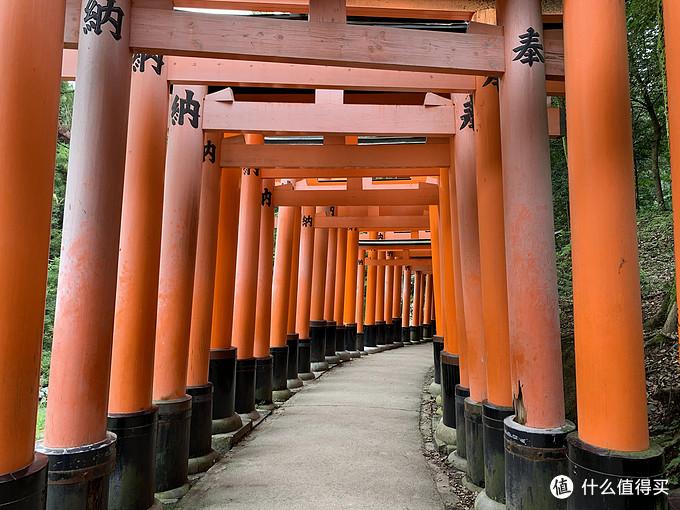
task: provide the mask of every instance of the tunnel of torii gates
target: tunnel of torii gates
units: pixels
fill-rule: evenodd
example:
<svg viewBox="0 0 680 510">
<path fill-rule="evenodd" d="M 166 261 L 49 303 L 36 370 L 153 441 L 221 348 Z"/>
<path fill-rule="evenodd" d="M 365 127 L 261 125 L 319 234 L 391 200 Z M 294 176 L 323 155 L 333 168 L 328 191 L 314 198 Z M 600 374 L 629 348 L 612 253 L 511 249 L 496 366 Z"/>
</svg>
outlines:
<svg viewBox="0 0 680 510">
<path fill-rule="evenodd" d="M 257 416 L 256 405 L 287 399 L 291 390 L 334 364 L 431 338 L 444 415 L 436 436 L 456 448 L 452 459 L 482 491 L 477 508 L 545 509 L 665 508 L 664 496 L 584 496 L 578 489 L 568 501 L 554 499 L 547 489 L 555 475 L 570 474 L 577 488 L 586 480 L 659 478 L 663 471 L 663 452 L 649 441 L 644 373 L 624 0 L 545 2 L 543 13 L 538 0 L 411 0 L 177 0 L 174 6 L 310 13 L 297 20 L 176 10 L 170 0 L 8 0 L 0 16 L 0 151 L 4 163 L 0 169 L 0 509 L 146 509 L 187 490 L 187 476 L 214 463 L 211 435 L 233 431 Z M 568 129 L 578 424 L 565 420 L 558 310 L 548 137 Z M 35 445 L 35 432 L 54 170 L 55 136 L 61 79 L 76 80 L 72 133 L 45 436 Z M 666 0 L 665 11 L 673 182 L 680 184 L 680 2 Z M 458 31 L 427 31 L 427 20 L 458 22 Z M 375 18 L 409 22 L 406 28 L 352 23 Z M 568 96 L 564 123 L 548 98 Z"/>
</svg>

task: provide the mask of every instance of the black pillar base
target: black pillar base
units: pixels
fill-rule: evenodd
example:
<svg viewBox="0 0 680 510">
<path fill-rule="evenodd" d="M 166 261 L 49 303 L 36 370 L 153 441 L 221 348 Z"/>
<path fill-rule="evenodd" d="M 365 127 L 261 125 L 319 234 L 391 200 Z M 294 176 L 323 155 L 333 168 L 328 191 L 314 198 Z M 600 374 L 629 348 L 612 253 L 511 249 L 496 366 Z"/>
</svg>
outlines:
<svg viewBox="0 0 680 510">
<path fill-rule="evenodd" d="M 401 340 L 404 346 L 411 345 L 410 332 L 410 328 L 408 327 L 402 327 L 401 330 Z"/>
<path fill-rule="evenodd" d="M 466 443 L 465 416 L 464 405 L 465 399 L 469 397 L 470 393 L 469 389 L 462 386 L 458 383 L 455 387 L 455 400 L 454 407 L 455 423 L 462 425 L 456 428 L 457 432 L 457 445 L 456 452 L 458 456 L 463 459 L 466 459 L 467 454 Z M 443 395 L 447 377 L 444 368 L 444 352 L 442 352 L 442 401 L 444 400 Z"/>
<path fill-rule="evenodd" d="M 444 338 L 440 336 L 435 336 L 433 339 L 434 368 L 434 383 L 441 384 L 441 353 L 444 347 Z"/>
<path fill-rule="evenodd" d="M 336 350 L 335 354 L 339 357 L 342 362 L 351 361 L 350 353 L 345 347 L 345 333 L 346 329 L 344 324 L 338 324 L 336 327 L 335 340 L 336 346 Z"/>
<path fill-rule="evenodd" d="M 485 489 L 486 495 L 492 500 L 501 504 L 505 504 L 505 458 L 504 435 L 504 420 L 515 412 L 512 407 L 496 406 L 488 402 L 484 402 L 482 411 L 484 456 L 484 467 Z"/>
<path fill-rule="evenodd" d="M 292 389 L 302 387 L 302 379 L 298 377 L 299 343 L 299 335 L 296 333 L 287 335 L 288 358 L 287 363 L 287 371 L 286 375 L 287 383 L 287 388 Z"/>
<path fill-rule="evenodd" d="M 457 437 L 465 436 L 464 425 L 464 415 L 459 421 L 456 412 L 456 389 L 460 382 L 459 357 L 445 351 L 441 351 L 440 356 L 441 386 L 441 395 L 443 416 L 442 418 L 444 425 L 457 430 Z M 459 446 L 461 439 L 457 439 Z M 457 427 L 458 422 L 462 427 Z"/>
<path fill-rule="evenodd" d="M 69 448 L 49 448 L 39 442 L 36 448 L 38 452 L 47 456 L 48 462 L 47 510 L 81 509 L 86 510 L 102 510 L 108 508 L 110 476 L 115 467 L 116 453 L 116 436 L 108 431 L 106 439 L 94 444 Z"/>
<path fill-rule="evenodd" d="M 625 452 L 602 449 L 586 443 L 579 439 L 577 432 L 573 432 L 567 438 L 569 475 L 574 483 L 574 493 L 566 500 L 568 510 L 593 510 L 597 509 L 618 510 L 665 510 L 668 505 L 668 496 L 663 494 L 655 494 L 655 480 L 665 479 L 663 449 L 655 444 L 643 452 Z M 637 494 L 635 489 L 642 480 L 647 480 L 651 490 L 648 495 Z M 619 482 L 624 479 L 630 481 L 631 495 L 620 495 Z M 603 495 L 601 487 L 605 486 L 608 479 L 615 494 Z M 586 483 L 585 495 L 582 486 Z"/>
<path fill-rule="evenodd" d="M 410 326 L 409 331 L 409 339 L 412 344 L 416 344 L 419 343 L 418 332 L 418 327 L 416 326 Z"/>
<path fill-rule="evenodd" d="M 430 325 L 431 329 L 431 333 L 433 337 L 437 330 L 436 327 L 436 321 L 435 319 L 431 319 Z"/>
<path fill-rule="evenodd" d="M 273 361 L 271 355 L 263 358 L 256 358 L 255 392 L 255 400 L 257 405 L 269 405 L 273 403 L 272 396 Z"/>
<path fill-rule="evenodd" d="M 365 335 L 363 331 L 359 333 L 357 330 L 356 339 L 356 349 L 361 353 L 365 354 Z"/>
<path fill-rule="evenodd" d="M 155 475 L 155 493 L 163 493 L 183 488 L 188 489 L 188 463 L 190 444 L 190 437 L 192 402 L 191 396 L 186 395 L 180 399 L 153 402 L 158 406 L 155 457 L 156 464 Z"/>
<path fill-rule="evenodd" d="M 466 449 L 467 469 L 467 480 L 474 485 L 482 489 L 485 483 L 484 462 L 484 447 L 482 417 L 482 403 L 474 401 L 469 397 L 464 400 Z"/>
<path fill-rule="evenodd" d="M 431 324 L 424 324 L 422 328 L 422 335 L 424 340 L 427 341 L 431 341 L 433 337 L 433 332 Z"/>
<path fill-rule="evenodd" d="M 36 453 L 33 462 L 28 466 L 18 471 L 4 475 L 0 475 L 0 510 L 29 510 L 44 509 L 47 501 L 47 486 L 48 458 L 40 453 Z"/>
<path fill-rule="evenodd" d="M 192 406 L 190 432 L 189 462 L 188 474 L 193 474 L 206 471 L 212 466 L 217 459 L 217 454 L 212 447 L 212 413 L 213 385 L 209 383 L 206 385 L 187 387 L 186 391 L 192 398 Z"/>
<path fill-rule="evenodd" d="M 210 350 L 209 380 L 213 386 L 212 412 L 213 428 L 213 434 L 226 433 L 234 431 L 241 427 L 241 421 L 235 411 L 236 367 L 236 359 L 237 351 L 234 347 L 225 349 L 214 349 Z"/>
<path fill-rule="evenodd" d="M 357 324 L 346 324 L 344 331 L 344 340 L 345 350 L 349 353 L 351 358 L 360 358 L 361 355 L 357 347 Z"/>
<path fill-rule="evenodd" d="M 402 318 L 398 317 L 393 318 L 390 328 L 391 342 L 398 347 L 402 347 L 403 345 L 401 334 L 401 319 Z"/>
<path fill-rule="evenodd" d="M 298 367 L 297 369 L 298 377 L 304 381 L 309 380 L 313 380 L 315 377 L 311 369 L 311 339 L 299 339 L 298 344 Z"/>
<path fill-rule="evenodd" d="M 424 342 L 425 340 L 424 330 L 425 326 L 422 324 L 421 324 L 417 326 L 417 330 L 418 340 L 420 342 Z"/>
<path fill-rule="evenodd" d="M 335 321 L 326 321 L 325 332 L 325 353 L 324 360 L 330 365 L 336 365 L 342 362 L 340 357 L 336 355 L 336 333 L 337 325 Z"/>
<path fill-rule="evenodd" d="M 288 346 L 284 346 L 282 347 L 271 347 L 270 350 L 272 361 L 272 399 L 275 401 L 284 401 L 291 397 L 292 393 L 288 388 L 287 383 L 288 361 Z"/>
<path fill-rule="evenodd" d="M 387 344 L 386 337 L 386 325 L 385 321 L 376 321 L 375 325 L 376 339 L 376 346 L 383 346 Z"/>
<path fill-rule="evenodd" d="M 364 342 L 364 346 L 375 349 L 377 345 L 376 342 L 376 333 L 374 324 L 364 324 L 364 333 L 363 338 Z"/>
<path fill-rule="evenodd" d="M 243 414 L 247 415 L 255 411 L 255 384 L 256 362 L 256 358 L 250 358 L 246 359 L 237 359 L 236 365 L 235 406 L 235 412 L 239 414 Z"/>
<path fill-rule="evenodd" d="M 537 509 L 563 510 L 567 508 L 567 500 L 556 499 L 550 492 L 551 481 L 557 476 L 568 472 L 566 436 L 575 430 L 573 423 L 567 421 L 563 427 L 552 429 L 536 429 L 514 422 L 514 415 L 504 419 L 504 431 L 506 460 L 505 465 L 506 506 L 508 510 Z M 610 508 L 606 506 L 598 508 Z"/>
<path fill-rule="evenodd" d="M 116 461 L 114 471 L 110 477 L 108 507 L 112 510 L 128 510 L 149 509 L 155 502 L 154 493 L 156 432 L 158 407 L 152 407 L 151 409 L 135 413 L 117 414 L 109 415 L 107 419 L 107 430 L 117 436 L 116 453 Z"/>
<path fill-rule="evenodd" d="M 326 321 L 310 321 L 311 352 L 310 350 L 311 370 L 317 372 L 327 370 L 329 367 L 328 363 L 325 358 L 326 348 Z"/>
</svg>

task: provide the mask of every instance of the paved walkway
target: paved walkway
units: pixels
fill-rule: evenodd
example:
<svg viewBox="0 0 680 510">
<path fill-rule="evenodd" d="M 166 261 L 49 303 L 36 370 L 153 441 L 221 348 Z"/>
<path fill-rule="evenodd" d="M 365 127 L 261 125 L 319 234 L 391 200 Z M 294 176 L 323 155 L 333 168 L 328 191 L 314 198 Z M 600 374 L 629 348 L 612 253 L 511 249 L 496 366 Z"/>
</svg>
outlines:
<svg viewBox="0 0 680 510">
<path fill-rule="evenodd" d="M 432 345 L 428 343 L 379 353 L 336 368 L 308 385 L 262 424 L 205 475 L 182 500 L 181 508 L 188 510 L 213 509 L 255 509 L 259 510 L 326 509 L 439 509 L 443 507 L 422 452 L 422 438 L 419 429 L 419 413 L 424 376 L 432 364 Z"/>
</svg>

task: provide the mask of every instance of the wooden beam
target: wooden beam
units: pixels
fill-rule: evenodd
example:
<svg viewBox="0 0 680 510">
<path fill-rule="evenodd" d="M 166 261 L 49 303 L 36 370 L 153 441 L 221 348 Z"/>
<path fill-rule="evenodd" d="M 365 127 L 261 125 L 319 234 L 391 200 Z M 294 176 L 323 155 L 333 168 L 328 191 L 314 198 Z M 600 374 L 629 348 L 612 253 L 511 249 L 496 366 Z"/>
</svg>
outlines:
<svg viewBox="0 0 680 510">
<path fill-rule="evenodd" d="M 397 177 L 438 176 L 440 172 L 440 168 L 426 168 L 421 168 L 261 168 L 261 172 L 262 178 L 287 179 L 336 178 L 373 177 Z"/>
<path fill-rule="evenodd" d="M 272 205 L 277 206 L 339 206 L 362 205 L 397 205 L 401 204 L 422 205 L 436 205 L 438 201 L 438 190 L 434 187 L 415 190 L 351 190 L 329 191 L 323 190 L 317 191 L 277 189 L 273 190 Z"/>
<path fill-rule="evenodd" d="M 502 36 L 418 31 L 396 28 L 297 21 L 140 8 L 133 8 L 131 14 L 131 32 L 130 43 L 132 51 L 158 54 L 244 60 L 254 60 L 337 66 L 469 74 L 500 75 L 504 72 L 503 41 Z M 65 31 L 65 47 L 77 47 L 80 25 L 80 10 L 76 3 L 69 2 Z"/>
<path fill-rule="evenodd" d="M 364 231 L 408 230 L 425 230 L 429 229 L 429 216 L 338 216 L 328 217 L 330 216 L 316 215 L 313 225 L 317 228 L 358 228 Z"/>
<path fill-rule="evenodd" d="M 431 257 L 429 258 L 423 258 L 421 257 L 417 258 L 407 257 L 409 258 L 385 259 L 365 259 L 365 266 L 410 266 L 417 265 L 420 267 L 431 267 L 432 261 Z"/>
<path fill-rule="evenodd" d="M 320 146 L 272 145 L 250 145 L 234 144 L 223 140 L 221 167 L 289 168 L 371 168 L 375 169 L 386 168 L 417 168 L 428 167 L 441 168 L 450 166 L 450 153 L 449 144 L 425 144 Z"/>
<path fill-rule="evenodd" d="M 207 96 L 203 112 L 203 129 L 247 133 L 273 133 L 350 135 L 354 134 L 408 136 L 416 135 L 429 136 L 448 136 L 456 133 L 456 120 L 453 105 L 432 107 L 405 105 L 363 105 L 324 103 L 313 104 L 295 103 L 225 102 L 212 100 Z"/>
</svg>

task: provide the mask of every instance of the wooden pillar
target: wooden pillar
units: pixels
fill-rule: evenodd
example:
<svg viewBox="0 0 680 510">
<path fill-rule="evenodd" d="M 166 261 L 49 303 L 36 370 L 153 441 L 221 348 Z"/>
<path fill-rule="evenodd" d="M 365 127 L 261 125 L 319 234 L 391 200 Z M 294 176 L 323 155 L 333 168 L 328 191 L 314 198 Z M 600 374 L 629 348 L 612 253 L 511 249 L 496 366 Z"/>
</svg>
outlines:
<svg viewBox="0 0 680 510">
<path fill-rule="evenodd" d="M 326 286 L 325 283 L 327 271 L 327 262 L 329 238 L 329 230 L 322 228 L 314 228 L 314 241 L 312 282 L 310 318 L 313 321 L 324 321 L 325 291 Z M 317 208 L 318 214 L 322 208 Z"/>
<path fill-rule="evenodd" d="M 124 181 L 111 373 L 107 429 L 118 436 L 116 463 L 112 483 L 119 489 L 109 493 L 111 507 L 117 507 L 125 500 L 148 508 L 154 501 L 154 441 L 157 409 L 152 404 L 156 323 L 158 292 L 168 107 L 167 67 L 162 56 L 137 54 L 135 58 L 131 83 L 130 112 L 127 141 L 126 174 Z M 128 440 L 131 430 L 135 430 L 134 440 Z M 146 488 L 142 491 L 137 490 L 141 486 Z"/>
<path fill-rule="evenodd" d="M 357 269 L 356 290 L 356 298 L 355 319 L 357 323 L 357 334 L 362 333 L 362 339 L 364 339 L 364 318 L 366 273 L 365 266 L 366 250 L 359 248 L 358 251 Z"/>
<path fill-rule="evenodd" d="M 376 340 L 377 345 L 385 345 L 385 339 L 386 325 L 384 320 L 385 296 L 385 267 L 384 262 L 386 259 L 386 252 L 383 250 L 379 250 L 377 256 L 377 260 L 382 263 L 376 267 L 375 310 Z"/>
<path fill-rule="evenodd" d="M 394 281 L 394 273 L 393 266 L 387 266 L 386 264 L 385 269 L 384 303 L 383 316 L 389 332 L 392 321 L 393 295 Z M 390 252 L 386 252 L 386 260 L 393 260 L 393 256 Z M 392 343 L 388 336 L 388 343 Z"/>
<path fill-rule="evenodd" d="M 346 332 L 345 325 L 343 320 L 345 287 L 345 276 L 347 248 L 347 240 L 348 234 L 347 229 L 341 228 L 337 229 L 336 256 L 334 310 L 333 319 L 336 324 L 336 333 L 335 337 L 336 343 L 336 352 L 342 361 L 351 361 L 350 353 L 345 344 Z"/>
<path fill-rule="evenodd" d="M 523 0 L 504 0 L 499 6 L 499 14 L 504 27 L 506 72 L 500 81 L 500 95 L 507 276 L 508 286 L 509 330 L 513 395 L 517 423 L 536 428 L 560 427 L 565 424 L 555 257 L 553 212 L 546 102 L 544 52 L 536 46 L 542 46 L 542 21 L 540 3 Z"/>
<path fill-rule="evenodd" d="M 392 321 L 396 324 L 395 318 L 400 320 L 401 316 L 402 272 L 404 266 L 400 265 L 396 265 L 393 267 L 392 306 Z M 399 320 L 399 327 L 401 327 L 401 323 Z"/>
<path fill-rule="evenodd" d="M 348 326 L 357 325 L 356 305 L 357 299 L 357 257 L 359 233 L 357 229 L 353 228 L 348 231 L 347 236 L 345 281 L 345 290 L 343 319 L 346 327 Z"/>
<path fill-rule="evenodd" d="M 79 33 L 78 85 L 75 94 L 59 276 L 51 365 L 48 406 L 43 451 L 51 457 L 76 454 L 72 449 L 87 446 L 93 450 L 113 455 L 115 436 L 106 432 L 122 200 L 131 72 L 130 35 L 130 0 L 120 0 L 103 30 L 94 29 L 84 20 Z M 71 497 L 88 509 L 86 493 L 91 484 L 105 487 L 108 474 L 103 472 L 92 481 L 49 485 L 48 506 L 52 508 L 62 507 Z M 45 21 L 45 27 L 61 22 L 59 7 L 46 10 L 56 17 Z M 88 5 L 83 1 L 83 20 L 88 19 Z M 81 461 L 84 468 L 91 467 L 94 458 Z M 30 99 L 41 102 L 44 98 L 34 97 Z M 33 81 L 40 77 L 32 72 Z M 34 47 L 31 43 L 21 51 Z M 14 34 L 14 27 L 6 27 Z M 42 47 L 35 55 L 42 55 Z"/>
<path fill-rule="evenodd" d="M 262 181 L 257 168 L 244 168 L 242 172 L 240 194 L 238 240 L 236 266 L 235 297 L 232 331 L 232 344 L 237 350 L 235 411 L 240 414 L 247 414 L 255 418 L 260 417 L 255 409 L 255 375 L 256 365 L 254 348 L 255 338 L 255 317 L 257 297 L 259 252 L 262 199 Z M 264 143 L 262 135 L 246 135 L 245 139 L 246 143 L 255 145 Z"/>
<path fill-rule="evenodd" d="M 411 266 L 404 266 L 404 275 L 403 279 L 404 281 L 402 299 L 402 331 L 409 330 L 411 313 L 410 314 L 411 302 Z M 410 335 L 406 335 L 404 331 L 402 334 L 402 340 L 410 342 Z"/>
<path fill-rule="evenodd" d="M 680 25 L 680 10 L 677 2 L 663 0 L 663 13 L 665 28 L 666 67 L 669 135 L 672 190 L 672 203 L 674 226 L 675 268 L 680 267 L 680 66 L 677 59 L 680 58 L 680 39 L 677 35 Z M 676 271 L 676 289 L 680 287 L 680 272 Z"/>
<path fill-rule="evenodd" d="M 43 455 L 34 455 L 35 436 L 46 287 L 56 140 L 55 131 L 58 114 L 61 59 L 63 39 L 64 0 L 51 2 L 39 7 L 23 0 L 11 0 L 5 4 L 0 20 L 0 83 L 2 122 L 0 126 L 0 145 L 3 156 L 2 183 L 0 190 L 0 279 L 3 283 L 0 298 L 0 376 L 6 389 L 0 397 L 0 475 L 3 479 L 0 486 L 0 506 L 15 501 L 15 487 L 28 487 L 28 504 L 40 509 L 44 503 L 45 472 L 47 461 Z"/>
<path fill-rule="evenodd" d="M 295 207 L 294 227 L 293 238 L 291 248 L 291 261 L 290 284 L 288 308 L 287 333 L 290 335 L 299 334 L 296 325 L 297 302 L 298 292 L 298 275 L 300 264 L 301 217 L 301 208 Z"/>
<path fill-rule="evenodd" d="M 338 232 L 336 228 L 328 229 L 328 240 L 326 262 L 326 268 L 324 294 L 324 306 L 323 319 L 327 322 L 334 322 L 335 283 L 338 239 Z"/>
<path fill-rule="evenodd" d="M 364 343 L 365 347 L 369 347 L 371 351 L 375 350 L 377 345 L 377 338 L 375 321 L 376 301 L 377 267 L 374 265 L 368 265 L 366 271 L 366 282 L 364 319 Z M 367 256 L 368 260 L 377 260 L 377 250 L 367 250 Z M 369 239 L 377 239 L 377 232 L 369 232 Z"/>
<path fill-rule="evenodd" d="M 663 460 L 658 447 L 650 448 L 648 426 L 639 273 L 633 158 L 625 4 L 616 2 L 603 2 L 587 8 L 592 24 L 586 31 L 580 21 L 585 10 L 578 2 L 566 2 L 565 7 L 565 53 L 571 57 L 566 63 L 566 91 L 570 99 L 566 125 L 571 134 L 568 153 L 571 221 L 578 418 L 578 431 L 569 438 L 569 452 L 579 452 L 580 458 L 569 455 L 571 467 L 592 461 L 591 470 L 613 476 L 624 476 L 623 470 L 608 460 L 612 456 L 637 465 L 644 470 L 643 478 L 662 477 Z M 608 80 L 585 80 L 582 72 L 596 76 L 606 70 Z M 580 494 L 577 499 L 588 508 L 595 508 Z M 605 200 L 596 192 L 599 188 L 608 190 Z M 627 505 L 636 506 L 633 496 L 625 498 Z"/>
<path fill-rule="evenodd" d="M 315 229 L 313 225 L 313 220 L 315 213 L 315 207 L 303 207 L 301 210 L 299 260 L 297 297 L 296 316 L 296 331 L 299 336 L 299 354 L 298 367 L 299 377 L 303 380 L 315 379 L 311 369 L 311 341 L 310 328 L 311 306 L 315 236 Z"/>
<path fill-rule="evenodd" d="M 423 325 L 431 325 L 432 309 L 432 275 L 428 272 L 425 276 L 424 296 L 423 321 Z"/>
<path fill-rule="evenodd" d="M 262 179 L 262 186 L 261 204 L 260 213 L 259 247 L 257 289 L 255 315 L 255 335 L 254 356 L 258 359 L 270 357 L 269 349 L 271 330 L 271 312 L 273 271 L 274 239 L 274 209 L 271 205 L 271 198 L 267 198 L 273 189 L 274 179 Z"/>
<path fill-rule="evenodd" d="M 500 111 L 504 201 L 509 335 L 514 416 L 505 419 L 506 463 L 506 503 L 509 510 L 541 506 L 548 496 L 530 491 L 527 487 L 548 486 L 554 477 L 567 472 L 566 460 L 560 453 L 548 462 L 542 454 L 546 440 L 556 448 L 565 448 L 565 435 L 573 429 L 565 420 L 559 316 L 557 290 L 550 159 L 549 153 L 542 15 L 540 3 L 526 0 L 505 0 L 498 3 L 499 24 L 504 26 L 505 52 L 505 73 L 500 79 Z"/>
<path fill-rule="evenodd" d="M 429 206 L 429 214 L 431 237 L 433 276 L 433 280 L 435 319 L 435 328 L 434 335 L 443 338 L 446 327 L 446 314 L 442 313 L 443 308 L 442 297 L 444 282 L 442 274 L 440 251 L 441 234 L 439 228 L 439 214 L 437 206 Z"/>
</svg>

